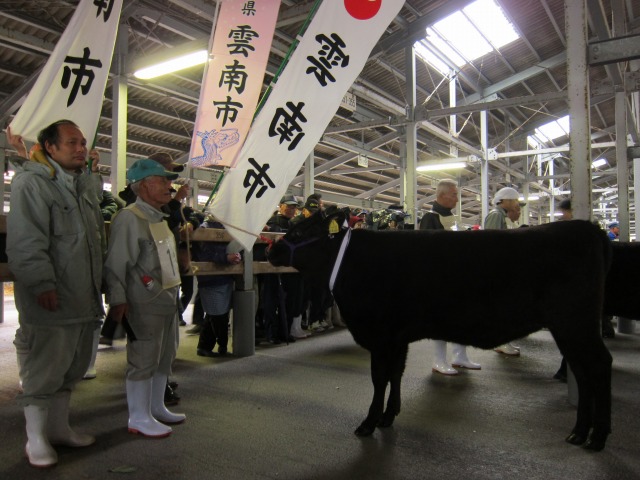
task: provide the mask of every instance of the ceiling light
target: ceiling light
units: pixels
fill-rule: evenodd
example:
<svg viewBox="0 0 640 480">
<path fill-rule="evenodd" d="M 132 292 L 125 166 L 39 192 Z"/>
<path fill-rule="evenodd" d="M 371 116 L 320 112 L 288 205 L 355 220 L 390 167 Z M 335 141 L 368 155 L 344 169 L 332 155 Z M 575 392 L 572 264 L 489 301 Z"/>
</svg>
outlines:
<svg viewBox="0 0 640 480">
<path fill-rule="evenodd" d="M 465 168 L 466 164 L 465 162 L 441 162 L 437 163 L 426 163 L 418 166 L 416 169 L 418 172 L 435 171 L 458 169 Z"/>
<path fill-rule="evenodd" d="M 523 197 L 519 197 L 519 201 L 523 202 L 538 201 L 540 197 L 537 195 L 531 195 L 526 198 L 526 199 Z"/>
<path fill-rule="evenodd" d="M 607 164 L 607 160 L 603 158 L 599 158 L 601 159 L 596 159 L 591 165 L 592 168 L 597 168 Z"/>
<path fill-rule="evenodd" d="M 206 49 L 205 49 L 183 55 L 136 71 L 133 75 L 137 78 L 144 79 L 149 79 L 198 65 L 206 63 L 208 57 L 208 53 Z"/>
</svg>

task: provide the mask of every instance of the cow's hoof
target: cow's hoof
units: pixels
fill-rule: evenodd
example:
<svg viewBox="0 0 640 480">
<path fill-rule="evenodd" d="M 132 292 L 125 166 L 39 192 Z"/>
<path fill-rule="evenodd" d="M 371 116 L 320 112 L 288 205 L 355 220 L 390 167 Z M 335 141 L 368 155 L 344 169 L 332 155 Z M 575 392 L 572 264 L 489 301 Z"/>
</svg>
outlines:
<svg viewBox="0 0 640 480">
<path fill-rule="evenodd" d="M 564 440 L 569 443 L 575 445 L 581 445 L 585 443 L 587 439 L 586 436 L 581 435 L 576 433 L 572 433 Z"/>
<path fill-rule="evenodd" d="M 355 431 L 354 433 L 358 436 L 371 436 L 376 428 L 368 426 L 363 423 L 363 424 L 358 427 Z"/>
<path fill-rule="evenodd" d="M 606 441 L 606 434 L 603 438 L 599 435 L 592 434 L 584 444 L 583 447 L 584 449 L 594 451 L 601 451 L 604 449 Z"/>
<path fill-rule="evenodd" d="M 383 428 L 387 428 L 392 426 L 395 419 L 395 415 L 387 415 L 385 414 L 378 423 L 378 427 Z"/>
</svg>

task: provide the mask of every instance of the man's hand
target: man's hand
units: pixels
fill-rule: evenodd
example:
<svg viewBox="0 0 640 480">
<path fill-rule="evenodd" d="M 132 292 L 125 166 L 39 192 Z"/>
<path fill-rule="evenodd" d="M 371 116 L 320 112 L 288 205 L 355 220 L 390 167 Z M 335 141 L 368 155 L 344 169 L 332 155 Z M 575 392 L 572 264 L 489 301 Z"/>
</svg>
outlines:
<svg viewBox="0 0 640 480">
<path fill-rule="evenodd" d="M 110 317 L 116 322 L 121 323 L 124 316 L 128 316 L 128 308 L 129 308 L 127 303 L 124 304 L 114 305 L 110 305 L 109 312 Z"/>
<path fill-rule="evenodd" d="M 20 135 L 16 135 L 12 134 L 10 126 L 6 130 L 6 135 L 8 143 L 17 151 L 18 155 L 23 157 L 28 158 L 26 146 L 23 139 Z"/>
<path fill-rule="evenodd" d="M 231 254 L 227 254 L 227 260 L 229 264 L 235 265 L 240 263 L 242 259 L 240 253 L 229 253 Z"/>
<path fill-rule="evenodd" d="M 190 192 L 190 188 L 188 184 L 183 184 L 177 191 L 174 196 L 174 200 L 181 201 L 188 197 Z"/>
<path fill-rule="evenodd" d="M 57 291 L 55 289 L 43 292 L 37 296 L 37 301 L 38 305 L 46 310 L 51 311 L 56 311 L 58 307 Z"/>
<path fill-rule="evenodd" d="M 99 165 L 100 155 L 98 151 L 99 150 L 93 149 L 89 151 L 89 163 L 91 171 L 91 172 L 96 173 L 99 169 Z"/>
</svg>

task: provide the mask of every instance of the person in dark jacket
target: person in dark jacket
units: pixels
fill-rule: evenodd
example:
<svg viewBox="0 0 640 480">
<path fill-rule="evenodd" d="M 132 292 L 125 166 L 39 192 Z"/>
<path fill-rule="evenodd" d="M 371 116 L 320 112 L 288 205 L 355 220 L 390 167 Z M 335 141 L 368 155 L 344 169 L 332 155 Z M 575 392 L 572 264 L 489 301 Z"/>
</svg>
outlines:
<svg viewBox="0 0 640 480">
<path fill-rule="evenodd" d="M 295 338 L 291 334 L 291 329 L 294 317 L 302 316 L 302 282 L 299 274 L 268 274 L 263 276 L 261 296 L 262 301 L 265 335 L 269 343 L 278 345 L 284 342 L 294 342 Z M 297 211 L 298 203 L 293 195 L 285 195 L 280 201 L 278 211 L 266 222 L 270 232 L 285 232 L 289 229 L 291 222 Z"/>
<path fill-rule="evenodd" d="M 225 356 L 228 351 L 228 337 L 229 319 L 234 283 L 232 275 L 199 275 L 197 279 L 200 302 L 205 313 L 204 322 L 201 330 L 197 347 L 197 355 L 208 357 Z M 226 244 L 215 242 L 193 242 L 193 260 L 201 262 L 212 262 L 219 265 L 235 265 L 241 262 L 242 258 L 236 242 Z M 224 228 L 222 224 L 211 220 L 203 223 L 200 228 Z M 217 343 L 219 346 L 217 352 L 212 351 Z"/>
</svg>

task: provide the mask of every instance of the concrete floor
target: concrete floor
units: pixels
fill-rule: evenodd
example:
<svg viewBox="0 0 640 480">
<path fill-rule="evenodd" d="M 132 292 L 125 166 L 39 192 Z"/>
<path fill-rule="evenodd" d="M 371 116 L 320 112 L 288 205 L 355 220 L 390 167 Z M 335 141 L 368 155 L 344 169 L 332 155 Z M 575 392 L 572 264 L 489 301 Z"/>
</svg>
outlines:
<svg viewBox="0 0 640 480">
<path fill-rule="evenodd" d="M 11 297 L 5 299 L 5 322 L 0 325 L 0 426 L 2 437 L 0 452 L 0 479 L 219 479 L 295 479 L 299 480 L 382 479 L 640 479 L 640 361 L 640 334 L 620 335 L 606 342 L 614 356 L 613 383 L 613 433 L 604 452 L 592 453 L 563 442 L 575 422 L 575 410 L 567 401 L 567 386 L 551 378 L 561 358 L 548 332 L 540 332 L 518 342 L 524 355 L 511 359 L 490 351 L 470 350 L 470 357 L 482 364 L 482 370 L 449 377 L 431 374 L 432 346 L 428 340 L 411 345 L 403 386 L 403 409 L 392 428 L 376 431 L 371 438 L 358 438 L 352 432 L 365 416 L 372 395 L 368 353 L 355 344 L 347 330 L 336 329 L 287 346 L 258 346 L 255 356 L 243 358 L 212 359 L 195 356 L 197 337 L 183 334 L 173 377 L 179 383 L 180 405 L 172 410 L 187 413 L 187 422 L 176 427 L 168 439 L 152 440 L 126 433 L 127 414 L 123 375 L 125 363 L 124 341 L 98 351 L 98 378 L 81 382 L 72 399 L 72 426 L 97 436 L 97 444 L 84 449 L 59 448 L 59 465 L 43 472 L 29 466 L 23 454 L 25 439 L 23 414 L 14 399 L 18 387 L 15 354 L 11 343 L 17 322 Z"/>
</svg>

